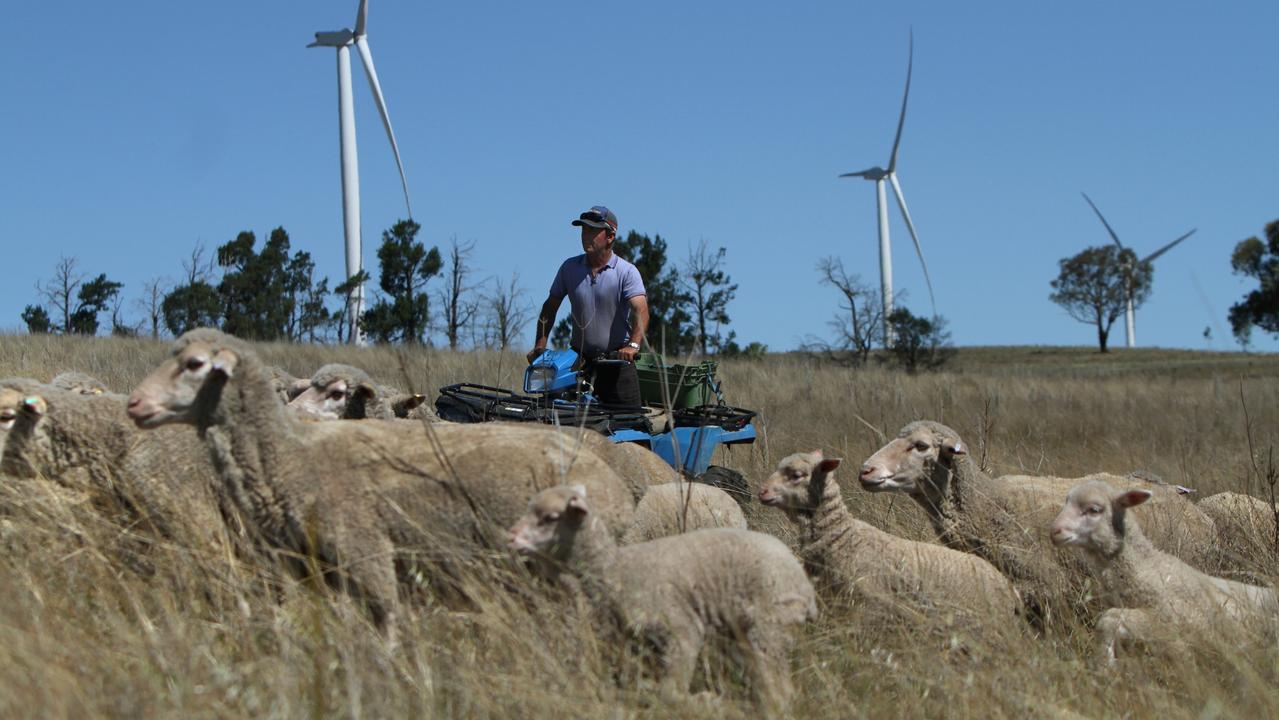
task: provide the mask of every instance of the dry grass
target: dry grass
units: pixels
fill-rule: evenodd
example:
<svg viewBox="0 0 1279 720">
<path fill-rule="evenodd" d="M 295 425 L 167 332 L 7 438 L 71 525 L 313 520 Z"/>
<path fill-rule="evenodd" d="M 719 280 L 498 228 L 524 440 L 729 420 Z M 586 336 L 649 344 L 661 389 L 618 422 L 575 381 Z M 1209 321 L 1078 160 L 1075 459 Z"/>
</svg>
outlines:
<svg viewBox="0 0 1279 720">
<path fill-rule="evenodd" d="M 228 558 L 157 543 L 115 525 L 52 482 L 5 481 L 0 496 L 0 716 L 328 717 L 754 717 L 733 665 L 708 658 L 698 685 L 721 691 L 724 700 L 658 704 L 634 657 L 594 631 L 589 615 L 564 600 L 491 589 L 530 584 L 498 556 L 474 564 L 470 580 L 482 611 L 459 614 L 424 598 L 405 622 L 400 647 L 388 651 L 361 612 L 343 598 Z M 1265 496 L 1266 451 L 1279 445 L 1279 357 L 1125 350 L 1105 357 L 1081 349 L 985 348 L 961 351 L 951 372 L 914 377 L 879 369 L 850 371 L 787 355 L 753 363 L 725 363 L 720 372 L 731 402 L 760 411 L 758 443 L 724 452 L 716 461 L 740 470 L 756 485 L 786 453 L 818 447 L 846 459 L 844 478 L 902 424 L 925 417 L 958 428 L 990 471 L 1068 475 L 1141 469 L 1207 494 L 1226 489 Z M 1279 651 L 1225 644 L 1200 653 L 1156 654 L 1126 662 L 1117 672 L 1105 672 L 1090 662 L 1091 633 L 1085 626 L 1003 651 L 979 647 L 958 651 L 945 641 L 862 616 L 859 608 L 833 607 L 807 631 L 795 656 L 798 717 L 1279 717 Z M 262 345 L 263 357 L 301 376 L 335 360 L 364 367 L 379 379 L 430 393 L 443 384 L 462 381 L 518 387 L 524 363 L 517 355 Z M 0 375 L 48 379 L 62 370 L 82 370 L 125 392 L 165 356 L 165 344 L 142 341 L 0 336 Z M 855 514 L 904 536 L 929 539 L 921 514 L 907 499 L 865 494 L 849 488 L 845 495 Z M 780 514 L 754 506 L 747 514 L 751 526 L 791 539 L 794 533 Z M 1249 559 L 1260 574 L 1279 577 L 1275 548 L 1262 547 Z M 1245 432 L 1244 401 L 1251 427 L 1252 453 Z"/>
</svg>

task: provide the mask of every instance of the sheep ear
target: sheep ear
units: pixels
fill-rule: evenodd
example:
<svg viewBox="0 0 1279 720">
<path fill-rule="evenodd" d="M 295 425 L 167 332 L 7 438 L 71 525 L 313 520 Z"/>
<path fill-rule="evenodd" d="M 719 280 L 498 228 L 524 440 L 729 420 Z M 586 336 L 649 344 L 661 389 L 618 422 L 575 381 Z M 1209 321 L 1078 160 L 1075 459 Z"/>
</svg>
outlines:
<svg viewBox="0 0 1279 720">
<path fill-rule="evenodd" d="M 290 384 L 286 390 L 288 399 L 291 401 L 311 387 L 311 381 L 308 379 L 299 379 Z"/>
<path fill-rule="evenodd" d="M 233 351 L 224 349 L 216 352 L 213 357 L 211 364 L 212 370 L 221 374 L 227 378 L 233 378 L 235 369 L 238 363 L 238 358 Z"/>
<path fill-rule="evenodd" d="M 585 490 L 583 486 L 574 486 L 575 492 L 571 495 L 566 504 L 566 508 L 565 512 L 578 518 L 585 517 L 589 512 L 585 497 Z M 579 488 L 582 492 L 576 492 Z"/>
<path fill-rule="evenodd" d="M 424 403 L 427 399 L 426 395 L 422 394 L 414 394 L 404 399 L 404 409 L 407 411 L 415 409 Z"/>
<path fill-rule="evenodd" d="M 352 393 L 353 396 L 362 396 L 366 399 L 372 398 L 377 395 L 374 387 L 368 383 L 364 382 L 360 382 L 354 389 Z"/>
<path fill-rule="evenodd" d="M 952 456 L 963 456 L 967 454 L 967 446 L 963 441 L 957 438 L 946 438 L 942 440 L 941 446 L 946 452 Z"/>
<path fill-rule="evenodd" d="M 1115 499 L 1115 503 L 1121 507 L 1130 508 L 1144 503 L 1152 497 L 1152 492 L 1147 490 L 1136 489 L 1126 491 L 1119 494 Z"/>
<path fill-rule="evenodd" d="M 829 473 L 838 468 L 841 462 L 841 458 L 822 459 L 818 466 L 819 471 L 823 473 Z"/>
<path fill-rule="evenodd" d="M 41 419 L 47 412 L 47 403 L 44 398 L 37 395 L 33 395 L 24 398 L 22 404 L 22 410 L 28 414 Z"/>
</svg>

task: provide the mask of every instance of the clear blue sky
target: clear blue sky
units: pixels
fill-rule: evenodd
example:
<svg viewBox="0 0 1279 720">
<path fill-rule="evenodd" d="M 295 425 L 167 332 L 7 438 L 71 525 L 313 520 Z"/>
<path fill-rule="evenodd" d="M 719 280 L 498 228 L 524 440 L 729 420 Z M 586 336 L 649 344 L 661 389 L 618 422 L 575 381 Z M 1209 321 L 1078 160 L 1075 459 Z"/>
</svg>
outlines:
<svg viewBox="0 0 1279 720">
<path fill-rule="evenodd" d="M 730 310 L 739 339 L 785 350 L 824 330 L 838 297 L 817 283 L 816 260 L 833 253 L 874 286 L 878 277 L 873 183 L 835 177 L 887 161 L 904 81 L 908 30 L 915 29 L 915 73 L 898 170 L 930 266 L 939 307 L 959 344 L 1092 344 L 1096 336 L 1047 300 L 1058 259 L 1109 239 L 1078 193 L 1088 191 L 1126 242 L 1146 253 L 1195 227 L 1199 233 L 1156 262 L 1154 295 L 1138 313 L 1139 344 L 1199 348 L 1210 325 L 1218 348 L 1234 348 L 1225 314 L 1251 285 L 1229 272 L 1230 249 L 1279 217 L 1279 57 L 1275 43 L 1279 4 L 1272 2 L 883 3 L 853 2 L 444 3 L 370 0 L 368 36 L 403 155 L 422 240 L 445 247 L 451 236 L 475 241 L 479 276 L 519 276 L 538 304 L 559 262 L 580 250 L 570 220 L 592 203 L 613 207 L 624 229 L 664 235 L 677 258 L 700 239 L 723 246 L 739 293 Z M 123 281 L 129 299 L 153 276 L 175 277 L 197 239 L 211 248 L 250 228 L 261 238 L 281 224 L 333 281 L 343 273 L 334 52 L 304 47 L 317 31 L 352 27 L 358 1 L 97 3 L 46 1 L 8 6 L 0 121 L 0 232 L 8 278 L 0 286 L 0 328 L 19 328 L 21 310 L 61 255 L 77 257 L 83 270 Z M 379 234 L 405 213 L 395 166 L 359 65 L 353 56 L 366 265 L 375 270 Z M 927 293 L 904 226 L 893 209 L 895 287 L 908 291 L 907 306 L 926 311 Z M 1279 350 L 1279 340 L 1257 333 L 1257 349 Z M 1121 320 L 1111 342 L 1122 345 Z"/>
</svg>

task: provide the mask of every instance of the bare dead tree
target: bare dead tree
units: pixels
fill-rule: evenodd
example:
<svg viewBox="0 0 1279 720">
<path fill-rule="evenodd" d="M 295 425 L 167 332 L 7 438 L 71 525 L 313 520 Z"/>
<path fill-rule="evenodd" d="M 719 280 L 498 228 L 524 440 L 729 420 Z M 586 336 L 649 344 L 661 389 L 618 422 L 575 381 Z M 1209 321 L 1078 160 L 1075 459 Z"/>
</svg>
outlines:
<svg viewBox="0 0 1279 720">
<path fill-rule="evenodd" d="M 726 250 L 723 246 L 712 252 L 706 240 L 702 238 L 696 247 L 690 249 L 681 284 L 685 292 L 686 299 L 698 336 L 698 343 L 702 355 L 706 356 L 709 346 L 718 349 L 733 340 L 732 332 L 726 338 L 720 335 L 719 329 L 730 322 L 726 307 L 734 298 L 738 287 L 724 270 Z"/>
<path fill-rule="evenodd" d="M 856 364 L 865 364 L 875 344 L 882 340 L 882 303 L 878 301 L 876 292 L 857 275 L 848 275 L 841 258 L 827 257 L 818 261 L 817 268 L 821 283 L 835 288 L 843 297 L 835 316 L 828 324 L 834 333 L 834 341 L 827 341 L 828 349 L 849 352 Z"/>
<path fill-rule="evenodd" d="M 134 301 L 134 307 L 144 315 L 143 326 L 149 323 L 150 327 L 150 337 L 155 338 L 160 337 L 160 330 L 163 317 L 163 301 L 170 288 L 168 278 L 155 277 L 148 280 L 143 284 L 142 295 Z"/>
<path fill-rule="evenodd" d="M 449 256 L 449 266 L 445 288 L 441 291 L 439 296 L 444 309 L 444 328 L 450 349 L 456 350 L 462 332 L 475 316 L 479 308 L 479 302 L 473 298 L 474 286 L 468 285 L 468 279 L 473 270 L 470 264 L 470 258 L 476 244 L 474 240 L 463 243 L 459 243 L 455 235 L 451 240 L 451 248 Z"/>
<path fill-rule="evenodd" d="M 484 336 L 486 345 L 501 350 L 506 350 L 523 329 L 532 315 L 532 309 L 526 298 L 524 289 L 520 287 L 518 273 L 512 273 L 510 279 L 504 285 L 499 279 L 493 278 L 493 291 L 485 296 L 484 301 L 486 308 L 485 329 Z"/>
<path fill-rule="evenodd" d="M 187 277 L 186 281 L 188 285 L 200 282 L 208 282 L 214 273 L 215 258 L 211 255 L 205 260 L 205 247 L 202 240 L 197 240 L 189 259 L 182 261 L 182 265 Z"/>
<path fill-rule="evenodd" d="M 46 282 L 36 282 L 35 289 L 55 313 L 63 319 L 59 330 L 64 333 L 70 332 L 72 315 L 76 309 L 76 293 L 83 283 L 85 274 L 77 272 L 77 258 L 62 256 L 55 267 L 53 276 Z"/>
</svg>

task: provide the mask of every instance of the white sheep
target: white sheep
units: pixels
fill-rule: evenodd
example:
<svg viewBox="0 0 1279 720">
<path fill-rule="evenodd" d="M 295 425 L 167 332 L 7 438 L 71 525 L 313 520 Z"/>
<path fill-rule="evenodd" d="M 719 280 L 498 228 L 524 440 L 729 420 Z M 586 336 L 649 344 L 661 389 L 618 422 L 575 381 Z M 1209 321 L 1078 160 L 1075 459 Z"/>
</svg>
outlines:
<svg viewBox="0 0 1279 720">
<path fill-rule="evenodd" d="M 49 385 L 56 388 L 85 395 L 98 395 L 105 394 L 110 392 L 104 383 L 85 373 L 73 371 L 67 371 L 59 374 L 50 381 Z"/>
<path fill-rule="evenodd" d="M 783 713 L 792 694 L 788 657 L 798 628 L 817 615 L 815 592 L 798 561 L 780 540 L 769 535 L 736 529 L 707 529 L 619 548 L 588 500 L 585 488 L 561 486 L 543 491 L 530 500 L 527 513 L 510 529 L 509 547 L 534 561 L 546 577 L 559 578 L 562 571 L 574 579 L 601 614 L 618 618 L 625 632 L 654 643 L 664 664 L 663 695 L 674 698 L 687 692 L 702 648 L 711 634 L 743 638 L 752 688 L 765 708 Z"/>
<path fill-rule="evenodd" d="M 838 458 L 825 458 L 820 450 L 790 455 L 780 461 L 776 470 L 762 485 L 758 496 L 762 504 L 784 510 L 791 519 L 807 526 L 801 530 L 800 555 L 820 586 L 829 588 L 836 596 L 851 599 L 898 618 L 915 623 L 938 621 L 948 629 L 976 629 L 987 637 L 1021 625 L 1018 616 L 1022 603 L 1008 579 L 980 557 L 937 545 L 913 541 L 892 535 L 850 515 L 833 471 L 841 464 Z"/>
<path fill-rule="evenodd" d="M 1104 481 L 1088 481 L 1073 488 L 1050 529 L 1053 545 L 1082 549 L 1099 573 L 1100 583 L 1109 607 L 1096 624 L 1104 657 L 1112 665 L 1116 660 L 1118 642 L 1129 640 L 1145 642 L 1202 639 L 1230 630 L 1262 628 L 1272 633 L 1279 618 L 1279 598 L 1274 590 L 1208 576 L 1181 560 L 1157 549 L 1146 537 L 1129 509 L 1147 502 L 1153 495 L 1148 489 L 1117 490 Z"/>
<path fill-rule="evenodd" d="M 1259 564 L 1260 559 L 1271 558 L 1276 546 L 1276 505 L 1251 495 L 1232 492 L 1222 492 L 1204 498 L 1197 503 L 1197 507 L 1213 520 L 1217 531 L 1218 547 L 1222 555 L 1222 565 L 1249 571 L 1264 571 L 1267 567 Z"/>
<path fill-rule="evenodd" d="M 747 529 L 747 524 L 739 504 L 724 491 L 708 485 L 686 481 L 679 481 L 650 486 L 636 507 L 632 524 L 623 537 L 622 543 L 628 545 L 706 528 L 728 528 Z"/>
<path fill-rule="evenodd" d="M 1038 622 L 1055 608 L 1086 612 L 1079 560 L 1048 552 L 1047 526 L 1059 508 L 1060 498 L 1081 479 L 1071 479 L 1010 475 L 991 479 L 968 456 L 966 444 L 955 430 L 934 421 L 915 421 L 903 427 L 898 436 L 867 459 L 860 470 L 861 487 L 872 492 L 905 492 L 923 509 L 942 543 L 950 547 L 982 556 L 1012 580 Z M 1213 545 L 1217 533 L 1211 521 L 1172 486 L 1148 484 L 1156 500 L 1143 510 L 1154 544 L 1195 564 L 1205 567 L 1217 557 Z M 1110 478 L 1115 476 L 1100 474 L 1083 479 Z"/>
<path fill-rule="evenodd" d="M 437 420 L 434 413 L 423 411 L 422 406 L 426 399 L 425 395 L 403 393 L 396 389 L 376 383 L 365 371 L 349 365 L 333 363 L 323 366 L 314 373 L 305 389 L 290 400 L 289 404 L 302 413 L 323 419 L 388 419 L 403 418 Z"/>
<path fill-rule="evenodd" d="M 634 510 L 628 490 L 603 462 L 587 452 L 575 452 L 563 436 L 541 427 L 406 426 L 378 421 L 306 423 L 284 409 L 255 353 L 244 343 L 212 329 L 189 331 L 174 343 L 173 355 L 142 381 L 129 398 L 128 414 L 139 427 L 152 428 L 171 423 L 195 424 L 211 454 L 221 479 L 220 491 L 243 515 L 261 544 L 299 556 L 313 558 L 328 577 L 364 603 L 376 624 L 393 642 L 398 605 L 397 582 L 415 583 L 421 569 L 429 580 L 450 587 L 448 574 L 485 544 L 496 543 L 501 531 L 523 512 L 520 498 L 568 479 L 586 483 L 599 497 L 600 513 L 625 528 Z"/>
</svg>

